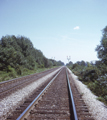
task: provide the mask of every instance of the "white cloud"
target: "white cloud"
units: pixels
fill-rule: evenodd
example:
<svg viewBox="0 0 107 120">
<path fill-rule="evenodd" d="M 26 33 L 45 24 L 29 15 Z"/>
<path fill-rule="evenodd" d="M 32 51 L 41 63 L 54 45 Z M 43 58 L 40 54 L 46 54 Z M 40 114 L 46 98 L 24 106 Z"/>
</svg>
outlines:
<svg viewBox="0 0 107 120">
<path fill-rule="evenodd" d="M 81 27 L 78 26 L 74 27 L 74 30 L 79 30 L 80 28 Z"/>
</svg>

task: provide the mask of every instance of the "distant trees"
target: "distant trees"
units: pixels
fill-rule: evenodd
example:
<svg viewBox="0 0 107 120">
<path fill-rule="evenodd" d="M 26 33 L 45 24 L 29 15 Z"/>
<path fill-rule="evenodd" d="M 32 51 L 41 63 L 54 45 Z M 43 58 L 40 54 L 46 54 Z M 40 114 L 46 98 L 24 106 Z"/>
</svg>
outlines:
<svg viewBox="0 0 107 120">
<path fill-rule="evenodd" d="M 86 62 L 82 60 L 83 61 L 77 61 L 77 64 L 82 66 L 86 66 L 87 64 L 87 62 Z"/>
<path fill-rule="evenodd" d="M 61 61 L 57 61 L 53 59 L 49 59 L 51 62 L 53 66 L 63 66 L 65 64 Z"/>
<path fill-rule="evenodd" d="M 11 67 L 17 70 L 18 68 L 18 71 L 20 67 L 23 68 L 31 69 L 31 70 L 35 68 L 35 67 L 39 67 L 41 68 L 46 67 L 46 68 L 51 66 L 62 65 L 63 65 L 63 63 L 58 61 L 59 62 L 55 61 L 53 63 L 53 61 L 46 58 L 41 51 L 36 49 L 37 48 L 34 48 L 32 43 L 29 38 L 23 36 L 19 36 L 17 37 L 13 35 L 12 36 L 8 35 L 4 36 L 3 36 L 0 41 L 0 70 L 6 70 Z"/>
<path fill-rule="evenodd" d="M 72 66 L 73 64 L 74 63 L 70 61 L 70 62 L 65 65 L 67 66 Z"/>
<path fill-rule="evenodd" d="M 57 66 L 61 66 L 65 64 L 61 61 L 57 61 Z"/>
<path fill-rule="evenodd" d="M 49 59 L 54 67 L 55 66 L 57 65 L 57 61 L 56 61 L 53 59 Z"/>
<path fill-rule="evenodd" d="M 73 62 L 70 61 L 70 62 L 65 65 L 71 69 L 73 65 Z"/>
</svg>

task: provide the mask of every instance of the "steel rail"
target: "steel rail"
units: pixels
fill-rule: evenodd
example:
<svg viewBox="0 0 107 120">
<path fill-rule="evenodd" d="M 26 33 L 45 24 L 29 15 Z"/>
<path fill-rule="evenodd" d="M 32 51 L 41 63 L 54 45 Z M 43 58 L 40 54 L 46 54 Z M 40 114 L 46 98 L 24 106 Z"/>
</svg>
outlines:
<svg viewBox="0 0 107 120">
<path fill-rule="evenodd" d="M 3 84 L 11 82 L 15 82 L 13 81 L 23 78 L 30 77 L 30 76 L 35 74 L 35 75 L 40 73 L 34 73 L 32 74 L 23 76 L 16 78 L 11 79 L 7 81 L 4 81 L 0 82 L 0 85 Z M 46 72 L 50 70 L 54 69 L 56 68 L 52 68 L 41 72 L 42 73 Z M 59 66 L 58 69 L 60 68 Z"/>
<path fill-rule="evenodd" d="M 31 75 L 27 75 L 27 76 L 19 77 L 19 78 L 12 79 L 7 81 L 0 82 L 0 98 L 2 98 L 2 96 L 5 96 L 7 94 L 7 91 L 8 93 L 15 90 L 23 86 L 23 85 L 29 84 L 29 83 L 34 82 L 35 80 L 34 78 L 31 81 L 28 81 L 28 80 L 30 77 L 35 77 L 33 76 L 34 75 L 36 76 L 37 74 L 39 74 L 39 73 L 31 74 Z M 48 71 L 52 70 L 51 68 L 50 70 L 47 70 L 40 73 L 44 73 Z M 6 86 L 9 84 L 9 87 Z M 62 69 L 58 67 L 58 69 Z M 21 82 L 21 79 L 22 79 L 22 82 Z M 54 70 L 55 68 L 53 68 Z M 27 79 L 26 77 L 28 77 Z M 25 77 L 25 80 L 24 80 Z M 5 87 L 5 90 L 4 87 Z M 37 78 L 38 79 L 38 78 Z M 26 81 L 25 80 L 26 80 Z"/>
<path fill-rule="evenodd" d="M 69 87 L 70 99 L 72 106 L 73 111 L 73 115 L 74 119 L 72 120 L 78 120 L 76 110 L 74 102 L 73 95 L 71 90 L 71 86 L 69 81 L 68 72 L 67 74 L 67 70 L 66 68 L 66 73 L 68 86 Z"/>
<path fill-rule="evenodd" d="M 44 92 L 45 94 L 45 92 L 52 83 L 56 78 L 58 76 L 62 69 L 60 69 L 60 70 L 57 74 L 48 84 L 41 92 L 32 102 L 23 112 L 16 120 L 23 120 L 29 115 L 27 114 L 31 114 L 29 113 L 30 111 L 33 107 L 39 100 L 43 94 Z"/>
</svg>

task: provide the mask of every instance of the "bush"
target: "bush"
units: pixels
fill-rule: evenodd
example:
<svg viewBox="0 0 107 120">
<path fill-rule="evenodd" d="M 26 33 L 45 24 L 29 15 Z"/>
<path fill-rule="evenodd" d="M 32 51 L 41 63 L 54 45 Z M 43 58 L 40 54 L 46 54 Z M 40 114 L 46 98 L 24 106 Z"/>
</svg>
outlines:
<svg viewBox="0 0 107 120">
<path fill-rule="evenodd" d="M 100 96 L 101 97 L 99 97 L 96 99 L 102 102 L 105 102 L 105 99 L 104 98 Z"/>
<path fill-rule="evenodd" d="M 99 69 L 98 71 L 97 67 L 89 66 L 91 67 L 84 67 L 86 68 L 82 70 L 80 74 L 81 79 L 79 80 L 86 82 L 92 81 L 93 82 L 98 79 L 99 73 Z"/>
<path fill-rule="evenodd" d="M 92 92 L 93 92 L 98 96 L 100 96 L 104 98 L 104 96 L 106 100 L 107 98 L 107 86 L 106 85 L 102 85 L 101 81 L 97 81 L 93 82 L 90 82 L 88 85 L 88 86 Z"/>
<path fill-rule="evenodd" d="M 91 88 L 89 89 L 97 95 L 100 96 L 102 92 L 101 90 L 100 83 L 99 85 L 98 81 L 94 81 L 96 82 L 91 82 L 88 84 L 88 88 Z"/>
<path fill-rule="evenodd" d="M 22 75 L 23 74 L 23 70 L 21 66 L 17 65 L 16 70 L 16 71 L 18 75 Z"/>
<path fill-rule="evenodd" d="M 8 72 L 10 77 L 14 77 L 15 79 L 16 75 L 16 72 L 14 68 L 12 68 L 9 64 L 7 67 L 7 72 Z"/>
<path fill-rule="evenodd" d="M 17 76 L 16 73 L 10 72 L 9 75 L 10 77 L 15 78 Z"/>
<path fill-rule="evenodd" d="M 104 98 L 107 103 L 107 95 L 105 95 Z"/>
</svg>

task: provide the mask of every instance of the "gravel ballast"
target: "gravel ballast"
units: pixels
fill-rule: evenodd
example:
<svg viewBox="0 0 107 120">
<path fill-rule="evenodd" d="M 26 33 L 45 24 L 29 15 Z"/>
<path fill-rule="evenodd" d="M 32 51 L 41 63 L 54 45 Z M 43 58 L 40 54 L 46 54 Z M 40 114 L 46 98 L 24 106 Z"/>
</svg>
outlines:
<svg viewBox="0 0 107 120">
<path fill-rule="evenodd" d="M 49 74 L 44 77 L 41 78 L 34 82 L 29 85 L 28 85 L 25 87 L 21 89 L 16 91 L 17 92 L 12 93 L 11 95 L 6 97 L 0 101 L 0 120 L 5 120 L 8 115 L 13 111 L 14 111 L 16 107 L 22 103 L 22 101 L 23 101 L 29 96 L 30 96 L 31 93 L 38 87 L 45 82 L 53 75 L 60 69 L 62 68 L 60 68 L 58 69 L 53 72 Z"/>
<path fill-rule="evenodd" d="M 96 96 L 88 89 L 86 85 L 84 85 L 80 80 L 79 82 L 78 77 L 73 74 L 70 69 L 68 69 L 72 76 L 74 80 L 75 84 L 77 88 L 80 93 L 81 95 L 82 93 L 82 97 L 84 101 L 89 109 L 89 111 L 92 115 L 92 117 L 96 120 L 107 120 L 107 106 L 106 106 L 101 102 L 97 100 L 97 96 Z"/>
</svg>

